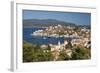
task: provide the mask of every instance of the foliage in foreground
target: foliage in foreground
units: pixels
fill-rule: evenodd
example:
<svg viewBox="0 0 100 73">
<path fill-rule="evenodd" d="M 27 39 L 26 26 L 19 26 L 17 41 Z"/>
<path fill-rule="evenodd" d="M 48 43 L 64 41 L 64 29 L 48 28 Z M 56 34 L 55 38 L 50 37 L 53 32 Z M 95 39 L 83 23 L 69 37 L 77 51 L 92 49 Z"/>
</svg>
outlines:
<svg viewBox="0 0 100 73">
<path fill-rule="evenodd" d="M 48 46 L 48 47 L 44 49 L 40 47 L 40 45 L 35 44 L 31 44 L 27 42 L 23 42 L 23 62 L 36 62 L 49 61 L 53 61 L 54 59 L 54 58 L 51 51 L 50 50 L 50 46 Z M 78 47 L 76 47 L 72 49 L 72 55 L 73 56 L 69 57 L 64 50 L 61 51 L 59 55 L 59 59 L 58 57 L 57 61 L 60 61 L 63 60 L 61 61 L 66 60 L 79 60 L 90 59 L 91 57 L 91 49 L 84 48 L 80 47 L 82 48 Z M 72 47 L 74 47 L 73 45 Z"/>
</svg>

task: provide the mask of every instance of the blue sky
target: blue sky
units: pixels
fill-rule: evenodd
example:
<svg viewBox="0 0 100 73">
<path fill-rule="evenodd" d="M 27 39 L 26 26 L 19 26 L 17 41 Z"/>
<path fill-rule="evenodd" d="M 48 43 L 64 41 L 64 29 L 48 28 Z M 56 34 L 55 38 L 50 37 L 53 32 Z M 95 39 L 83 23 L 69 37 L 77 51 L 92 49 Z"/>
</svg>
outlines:
<svg viewBox="0 0 100 73">
<path fill-rule="evenodd" d="M 91 23 L 91 14 L 89 13 L 85 13 L 71 12 L 61 12 L 47 11 L 43 11 L 29 10 L 23 10 L 23 19 L 54 19 L 62 21 L 74 23 L 80 25 L 90 25 Z"/>
</svg>

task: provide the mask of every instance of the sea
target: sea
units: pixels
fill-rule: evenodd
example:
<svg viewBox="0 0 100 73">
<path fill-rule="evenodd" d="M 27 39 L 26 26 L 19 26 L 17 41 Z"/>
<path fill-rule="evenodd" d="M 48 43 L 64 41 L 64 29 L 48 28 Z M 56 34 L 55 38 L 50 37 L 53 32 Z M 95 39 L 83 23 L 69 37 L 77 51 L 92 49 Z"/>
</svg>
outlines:
<svg viewBox="0 0 100 73">
<path fill-rule="evenodd" d="M 72 39 L 70 38 L 60 37 L 56 38 L 58 37 L 54 37 L 42 36 L 37 36 L 31 35 L 32 33 L 38 30 L 45 30 L 47 28 L 39 28 L 36 27 L 32 28 L 23 28 L 23 41 L 26 41 L 33 44 L 35 44 L 33 43 L 41 45 L 46 44 L 44 45 L 53 44 L 58 44 L 59 41 L 61 44 L 64 43 L 65 40 Z"/>
</svg>

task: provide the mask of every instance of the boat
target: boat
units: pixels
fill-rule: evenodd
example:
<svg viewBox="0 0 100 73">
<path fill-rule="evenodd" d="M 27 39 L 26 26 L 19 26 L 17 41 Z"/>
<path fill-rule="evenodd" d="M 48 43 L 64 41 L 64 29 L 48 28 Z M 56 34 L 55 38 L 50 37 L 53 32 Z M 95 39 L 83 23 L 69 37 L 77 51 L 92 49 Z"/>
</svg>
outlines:
<svg viewBox="0 0 100 73">
<path fill-rule="evenodd" d="M 43 37 L 43 39 L 46 39 L 46 37 Z"/>
</svg>

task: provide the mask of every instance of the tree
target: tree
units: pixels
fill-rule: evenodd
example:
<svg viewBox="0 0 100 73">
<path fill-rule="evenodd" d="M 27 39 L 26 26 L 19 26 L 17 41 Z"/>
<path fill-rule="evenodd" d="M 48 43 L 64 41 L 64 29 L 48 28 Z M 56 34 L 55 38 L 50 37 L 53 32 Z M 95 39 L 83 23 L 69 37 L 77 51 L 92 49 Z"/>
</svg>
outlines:
<svg viewBox="0 0 100 73">
<path fill-rule="evenodd" d="M 33 58 L 32 56 L 33 56 L 32 48 L 29 43 L 24 43 L 23 46 L 23 62 L 31 62 Z"/>
<path fill-rule="evenodd" d="M 65 45 L 66 50 L 68 47 L 68 49 L 72 49 L 72 45 L 70 41 L 69 41 L 67 45 Z"/>
<path fill-rule="evenodd" d="M 58 60 L 69 60 L 70 58 L 65 51 L 66 50 L 62 50 L 60 53 Z"/>
<path fill-rule="evenodd" d="M 86 59 L 90 59 L 91 55 L 90 54 L 90 50 L 86 48 L 78 48 L 74 49 L 74 50 L 72 54 L 72 58 L 70 59 L 75 60 L 79 60 Z"/>
</svg>

